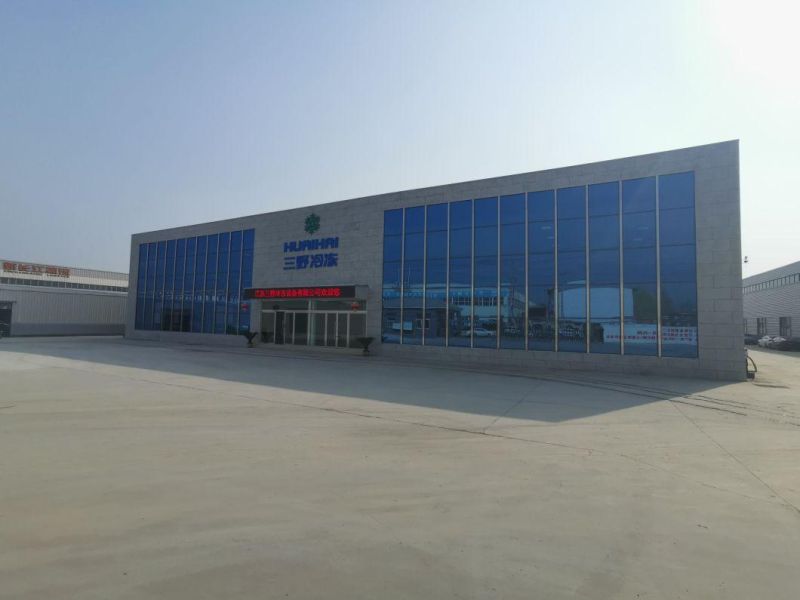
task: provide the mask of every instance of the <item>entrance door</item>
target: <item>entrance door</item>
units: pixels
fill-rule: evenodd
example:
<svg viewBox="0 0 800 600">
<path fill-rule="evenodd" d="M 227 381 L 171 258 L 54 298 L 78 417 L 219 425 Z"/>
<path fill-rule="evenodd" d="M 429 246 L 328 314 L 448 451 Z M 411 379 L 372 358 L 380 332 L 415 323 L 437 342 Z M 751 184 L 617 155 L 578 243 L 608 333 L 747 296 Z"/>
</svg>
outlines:
<svg viewBox="0 0 800 600">
<path fill-rule="evenodd" d="M 338 313 L 337 316 L 338 317 L 336 342 L 336 346 L 342 348 L 347 347 L 348 323 L 348 314 L 344 313 Z"/>
<path fill-rule="evenodd" d="M 294 336 L 293 343 L 296 345 L 308 345 L 308 335 L 309 313 L 303 312 L 296 312 L 294 315 Z"/>
<path fill-rule="evenodd" d="M 326 313 L 326 346 L 332 347 L 336 346 L 337 313 Z"/>
<path fill-rule="evenodd" d="M 275 327 L 276 313 L 269 311 L 262 311 L 261 326 L 262 342 L 267 343 L 276 343 L 275 334 Z"/>
<path fill-rule="evenodd" d="M 12 312 L 12 305 L 9 303 L 0 305 L 0 338 L 5 337 L 10 337 L 10 332 Z"/>
<path fill-rule="evenodd" d="M 282 311 L 278 311 L 274 313 L 275 315 L 275 344 L 285 344 L 285 313 Z"/>
</svg>

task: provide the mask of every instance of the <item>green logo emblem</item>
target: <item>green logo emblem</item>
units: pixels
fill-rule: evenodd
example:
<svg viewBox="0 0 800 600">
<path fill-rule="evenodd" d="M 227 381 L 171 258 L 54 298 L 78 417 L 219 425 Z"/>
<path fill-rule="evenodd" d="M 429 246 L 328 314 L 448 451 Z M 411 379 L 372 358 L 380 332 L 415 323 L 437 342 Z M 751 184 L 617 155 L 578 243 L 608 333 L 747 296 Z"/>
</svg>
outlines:
<svg viewBox="0 0 800 600">
<path fill-rule="evenodd" d="M 314 213 L 313 213 L 306 217 L 304 229 L 308 234 L 312 235 L 320 229 L 320 217 Z"/>
</svg>

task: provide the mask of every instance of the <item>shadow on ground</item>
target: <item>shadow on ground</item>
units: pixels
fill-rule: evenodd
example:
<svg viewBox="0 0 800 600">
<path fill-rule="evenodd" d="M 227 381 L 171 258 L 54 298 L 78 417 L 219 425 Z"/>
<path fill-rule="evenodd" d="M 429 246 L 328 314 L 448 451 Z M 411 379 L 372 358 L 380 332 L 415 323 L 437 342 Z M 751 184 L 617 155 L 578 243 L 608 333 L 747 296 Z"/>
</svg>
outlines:
<svg viewBox="0 0 800 600">
<path fill-rule="evenodd" d="M 735 408 L 716 405 L 720 401 L 708 395 L 710 391 L 728 384 L 712 381 L 644 376 L 610 375 L 586 372 L 481 372 L 420 364 L 391 362 L 387 359 L 349 354 L 306 354 L 294 351 L 224 348 L 192 345 L 162 344 L 113 338 L 11 338 L 0 342 L 0 352 L 17 354 L 23 361 L 28 356 L 42 356 L 88 363 L 84 368 L 103 365 L 169 373 L 178 383 L 188 376 L 325 395 L 332 395 L 481 415 L 502 417 L 525 402 L 525 411 L 516 411 L 513 417 L 554 423 L 617 411 L 653 402 L 677 398 L 703 408 L 735 412 Z"/>
</svg>

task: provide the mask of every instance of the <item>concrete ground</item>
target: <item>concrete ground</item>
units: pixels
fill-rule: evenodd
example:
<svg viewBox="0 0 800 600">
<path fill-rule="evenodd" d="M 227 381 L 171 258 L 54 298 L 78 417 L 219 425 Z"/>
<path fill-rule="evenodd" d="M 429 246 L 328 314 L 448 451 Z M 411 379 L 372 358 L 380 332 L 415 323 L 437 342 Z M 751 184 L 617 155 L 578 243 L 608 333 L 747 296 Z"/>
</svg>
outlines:
<svg viewBox="0 0 800 600">
<path fill-rule="evenodd" d="M 35 599 L 233 598 L 368 599 L 407 598 L 603 598 L 798 599 L 800 591 L 800 360 L 796 356 L 752 351 L 761 371 L 755 383 L 722 384 L 702 381 L 551 372 L 524 377 L 391 364 L 379 358 L 166 346 L 112 339 L 11 339 L 0 340 L 0 597 Z"/>
</svg>

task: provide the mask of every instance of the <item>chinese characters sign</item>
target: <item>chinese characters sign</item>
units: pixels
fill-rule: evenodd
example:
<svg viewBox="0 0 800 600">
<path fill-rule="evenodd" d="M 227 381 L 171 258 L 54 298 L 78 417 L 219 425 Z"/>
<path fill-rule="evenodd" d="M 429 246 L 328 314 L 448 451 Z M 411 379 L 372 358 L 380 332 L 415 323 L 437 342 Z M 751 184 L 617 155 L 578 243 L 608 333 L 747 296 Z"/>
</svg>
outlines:
<svg viewBox="0 0 800 600">
<path fill-rule="evenodd" d="M 331 237 L 288 242 L 284 243 L 284 257 L 283 270 L 297 270 L 327 268 L 338 266 L 338 252 L 331 252 L 339 247 L 339 237 Z M 327 252 L 306 253 L 324 249 Z"/>
<path fill-rule="evenodd" d="M 311 287 L 269 288 L 258 288 L 246 289 L 244 292 L 245 299 L 274 299 L 297 298 L 351 298 L 355 297 L 355 286 L 314 286 Z"/>
<path fill-rule="evenodd" d="M 70 269 L 65 267 L 58 267 L 54 266 L 11 262 L 5 260 L 2 264 L 4 272 L 11 273 L 17 273 L 29 275 L 40 276 L 46 275 L 54 277 L 58 277 L 69 278 L 70 274 Z"/>
</svg>

